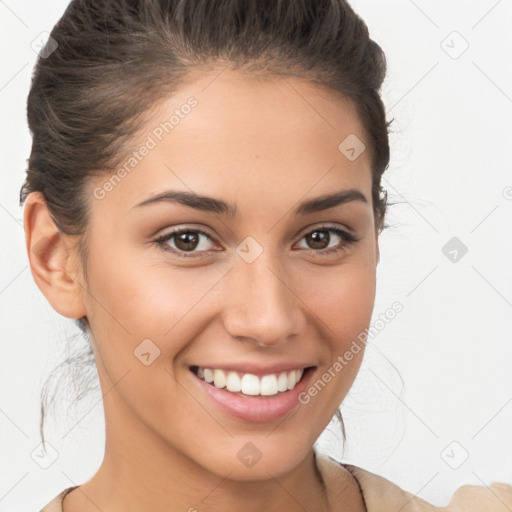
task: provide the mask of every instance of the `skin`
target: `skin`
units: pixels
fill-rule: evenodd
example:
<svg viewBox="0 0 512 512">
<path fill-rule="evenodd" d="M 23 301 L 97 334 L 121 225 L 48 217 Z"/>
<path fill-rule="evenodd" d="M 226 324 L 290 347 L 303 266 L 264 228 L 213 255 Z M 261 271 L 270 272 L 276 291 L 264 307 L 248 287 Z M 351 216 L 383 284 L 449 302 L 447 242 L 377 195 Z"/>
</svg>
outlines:
<svg viewBox="0 0 512 512">
<path fill-rule="evenodd" d="M 199 104 L 128 174 L 101 200 L 92 192 L 112 175 L 87 183 L 90 202 L 88 282 L 84 276 L 76 248 L 79 241 L 58 232 L 39 193 L 28 195 L 24 215 L 31 272 L 38 286 L 56 311 L 69 318 L 88 317 L 101 387 L 106 421 L 105 457 L 95 476 L 65 497 L 64 512 L 163 511 L 282 511 L 365 510 L 356 484 L 346 469 L 334 468 L 319 473 L 313 457 L 313 443 L 324 430 L 353 383 L 364 355 L 363 349 L 306 405 L 300 405 L 286 418 L 266 423 L 250 423 L 226 415 L 195 386 L 188 366 L 216 361 L 267 363 L 300 358 L 317 367 L 311 382 L 317 381 L 370 323 L 375 298 L 376 268 L 379 260 L 378 227 L 371 201 L 370 151 L 350 162 L 337 147 L 351 133 L 367 144 L 365 133 L 352 104 L 335 93 L 297 78 L 257 80 L 235 71 L 217 71 L 196 76 L 150 112 L 132 149 L 137 149 L 150 133 L 193 95 Z M 133 207 L 153 194 L 169 189 L 191 191 L 237 204 L 237 217 L 231 218 L 173 203 Z M 204 229 L 212 238 L 201 237 L 193 255 L 203 250 L 207 257 L 180 258 L 152 242 L 175 227 Z M 358 189 L 369 202 L 352 201 L 328 210 L 296 217 L 292 213 L 298 202 L 344 189 Z M 347 244 L 333 232 L 322 247 L 306 236 L 324 223 L 350 231 L 360 239 L 336 254 L 322 255 L 324 249 Z M 237 246 L 249 235 L 264 249 L 261 255 L 250 264 L 236 253 Z M 153 341 L 161 354 L 147 367 L 133 353 L 145 338 Z M 236 453 L 249 441 L 263 454 L 252 468 L 241 463 Z M 163 244 L 177 249 L 185 247 L 176 238 Z"/>
</svg>

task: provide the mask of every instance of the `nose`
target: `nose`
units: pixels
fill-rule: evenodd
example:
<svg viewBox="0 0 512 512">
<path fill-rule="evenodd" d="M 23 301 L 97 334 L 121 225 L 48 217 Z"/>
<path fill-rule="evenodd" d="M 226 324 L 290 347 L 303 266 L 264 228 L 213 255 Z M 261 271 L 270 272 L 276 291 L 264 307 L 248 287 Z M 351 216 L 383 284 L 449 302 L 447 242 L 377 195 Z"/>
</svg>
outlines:
<svg viewBox="0 0 512 512">
<path fill-rule="evenodd" d="M 305 319 L 301 307 L 302 301 L 293 293 L 293 280 L 291 271 L 285 272 L 282 266 L 277 263 L 278 258 L 271 258 L 265 251 L 254 262 L 248 263 L 241 258 L 236 261 L 235 266 L 226 276 L 224 286 L 225 299 L 222 315 L 226 331 L 232 336 L 241 340 L 248 338 L 263 346 L 275 346 L 285 344 L 295 335 L 299 334 L 304 324 Z"/>
</svg>

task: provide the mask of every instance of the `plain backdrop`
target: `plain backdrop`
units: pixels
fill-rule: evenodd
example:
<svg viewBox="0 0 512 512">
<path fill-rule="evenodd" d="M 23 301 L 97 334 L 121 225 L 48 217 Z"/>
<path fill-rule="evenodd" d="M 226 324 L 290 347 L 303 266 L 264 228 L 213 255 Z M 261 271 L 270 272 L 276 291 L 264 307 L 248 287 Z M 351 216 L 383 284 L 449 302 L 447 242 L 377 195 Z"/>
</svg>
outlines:
<svg viewBox="0 0 512 512">
<path fill-rule="evenodd" d="M 381 475 L 438 506 L 445 505 L 456 488 L 464 484 L 485 485 L 497 480 L 512 483 L 512 233 L 512 0 L 490 0 L 353 0 L 351 4 L 367 23 L 372 37 L 383 47 L 388 59 L 388 75 L 382 92 L 389 118 L 393 118 L 391 141 L 392 160 L 383 182 L 392 203 L 387 221 L 393 226 L 382 234 L 374 319 L 398 300 L 404 309 L 369 341 L 361 371 L 342 407 L 348 438 L 343 455 L 339 425 L 332 423 L 317 442 L 320 450 Z M 104 421 L 100 393 L 92 392 L 75 412 L 63 398 L 48 425 L 47 436 L 57 456 L 46 470 L 38 461 L 40 388 L 51 370 L 63 360 L 65 344 L 76 343 L 79 332 L 72 320 L 61 317 L 50 307 L 30 276 L 18 197 L 32 143 L 26 121 L 26 99 L 36 55 L 33 46 L 43 32 L 49 32 L 66 8 L 67 0 L 0 0 L 0 103 L 1 107 L 0 212 L 0 316 L 2 351 L 0 362 L 0 511 L 36 511 L 66 487 L 84 482 L 94 474 L 102 459 L 104 446 Z M 71 384 L 64 379 L 59 387 L 72 390 Z"/>
</svg>

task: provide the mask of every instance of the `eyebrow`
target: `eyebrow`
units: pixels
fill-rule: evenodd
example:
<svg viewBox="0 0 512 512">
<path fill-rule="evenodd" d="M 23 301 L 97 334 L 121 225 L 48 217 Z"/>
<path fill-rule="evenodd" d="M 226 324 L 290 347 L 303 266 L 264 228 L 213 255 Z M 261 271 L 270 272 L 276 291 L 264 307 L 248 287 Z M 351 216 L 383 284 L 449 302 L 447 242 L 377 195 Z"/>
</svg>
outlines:
<svg viewBox="0 0 512 512">
<path fill-rule="evenodd" d="M 237 209 L 236 205 L 225 201 L 210 197 L 196 194 L 192 192 L 169 190 L 149 197 L 134 207 L 140 207 L 163 202 L 173 202 L 199 210 L 236 218 Z M 330 195 L 326 195 L 302 202 L 294 211 L 294 216 L 309 214 L 333 208 L 340 205 L 355 201 L 359 201 L 368 204 L 366 196 L 360 191 L 356 189 L 350 189 L 346 190 L 342 190 Z"/>
</svg>

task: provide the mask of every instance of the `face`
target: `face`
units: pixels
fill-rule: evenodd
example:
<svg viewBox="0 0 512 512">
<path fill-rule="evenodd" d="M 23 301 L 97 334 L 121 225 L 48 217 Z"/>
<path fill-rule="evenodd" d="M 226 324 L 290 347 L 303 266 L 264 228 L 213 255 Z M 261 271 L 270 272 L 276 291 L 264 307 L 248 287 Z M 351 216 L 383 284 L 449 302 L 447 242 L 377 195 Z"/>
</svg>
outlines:
<svg viewBox="0 0 512 512">
<path fill-rule="evenodd" d="M 259 80 L 247 78 L 233 71 L 200 76 L 160 104 L 148 116 L 132 150 L 138 152 L 123 170 L 88 184 L 90 204 L 88 281 L 79 294 L 89 322 L 103 394 L 107 427 L 107 449 L 129 444 L 133 452 L 165 455 L 214 474 L 241 480 L 262 479 L 288 471 L 304 458 L 335 413 L 356 377 L 365 350 L 353 351 L 350 361 L 344 356 L 355 339 L 368 327 L 373 309 L 378 258 L 377 231 L 371 199 L 371 175 L 369 150 L 351 159 L 338 146 L 353 135 L 368 146 L 362 126 L 351 103 L 323 89 L 295 78 Z M 355 191 L 346 201 L 300 208 L 301 203 L 348 190 Z M 158 194 L 179 192 L 212 198 L 204 201 L 189 195 L 185 205 L 176 198 L 143 203 Z M 293 388 L 274 395 L 250 395 L 258 384 L 272 394 L 276 384 Z M 307 369 L 297 385 L 279 376 L 285 371 Z M 193 372 L 199 366 L 208 379 L 208 369 L 221 369 L 209 384 Z M 224 374 L 233 386 L 242 385 L 244 393 L 221 389 Z M 274 375 L 263 380 L 243 374 Z"/>
</svg>

